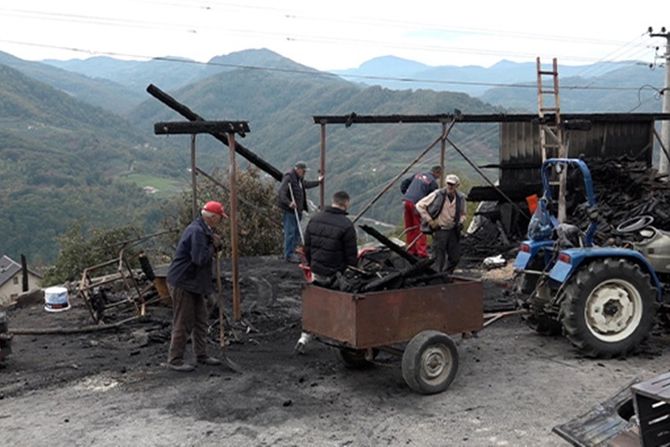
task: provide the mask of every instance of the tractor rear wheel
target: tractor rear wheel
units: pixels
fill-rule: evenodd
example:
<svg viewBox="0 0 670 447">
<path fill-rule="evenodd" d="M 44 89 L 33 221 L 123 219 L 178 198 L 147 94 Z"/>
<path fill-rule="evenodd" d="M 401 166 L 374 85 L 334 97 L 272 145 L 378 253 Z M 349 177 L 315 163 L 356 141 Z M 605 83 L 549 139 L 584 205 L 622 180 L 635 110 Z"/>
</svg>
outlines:
<svg viewBox="0 0 670 447">
<path fill-rule="evenodd" d="M 637 264 L 624 259 L 603 259 L 589 263 L 574 275 L 565 289 L 565 298 L 561 305 L 561 319 L 565 335 L 581 352 L 590 357 L 611 357 L 627 354 L 639 345 L 649 334 L 654 324 L 658 306 L 656 289 L 651 284 L 649 275 L 643 272 Z"/>
</svg>

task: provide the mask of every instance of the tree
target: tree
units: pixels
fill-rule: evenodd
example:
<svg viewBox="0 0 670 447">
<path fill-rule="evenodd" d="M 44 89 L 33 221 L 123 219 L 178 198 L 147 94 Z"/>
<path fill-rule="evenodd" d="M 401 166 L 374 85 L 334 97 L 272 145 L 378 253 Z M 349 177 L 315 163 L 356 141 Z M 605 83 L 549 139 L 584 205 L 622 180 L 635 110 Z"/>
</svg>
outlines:
<svg viewBox="0 0 670 447">
<path fill-rule="evenodd" d="M 281 249 L 283 237 L 280 211 L 276 204 L 276 182 L 272 179 L 262 178 L 259 170 L 249 166 L 248 170 L 237 172 L 238 204 L 239 253 L 242 256 L 253 256 L 279 254 Z M 182 231 L 192 220 L 192 201 L 191 190 L 176 198 L 169 206 L 165 213 L 166 217 L 162 224 L 163 229 L 172 229 L 176 227 L 180 230 L 170 242 L 174 247 Z M 197 192 L 199 208 L 210 199 L 223 203 L 228 215 L 230 216 L 230 196 L 227 187 L 229 179 L 219 171 L 215 171 L 212 176 L 220 185 L 226 185 L 226 189 L 206 179 L 201 180 L 198 184 Z M 230 256 L 230 220 L 225 218 L 215 231 L 222 235 L 224 242 L 224 255 Z"/>
<path fill-rule="evenodd" d="M 138 238 L 140 231 L 132 225 L 108 230 L 92 229 L 89 238 L 85 236 L 80 223 L 71 226 L 66 233 L 57 238 L 60 249 L 56 262 L 46 273 L 43 280 L 44 287 L 77 279 L 84 269 L 113 259 L 119 256 L 119 252 L 123 247 L 123 242 Z M 128 250 L 125 254 L 127 259 L 134 258 L 134 253 Z M 110 270 L 114 270 L 115 266 L 110 266 Z"/>
</svg>

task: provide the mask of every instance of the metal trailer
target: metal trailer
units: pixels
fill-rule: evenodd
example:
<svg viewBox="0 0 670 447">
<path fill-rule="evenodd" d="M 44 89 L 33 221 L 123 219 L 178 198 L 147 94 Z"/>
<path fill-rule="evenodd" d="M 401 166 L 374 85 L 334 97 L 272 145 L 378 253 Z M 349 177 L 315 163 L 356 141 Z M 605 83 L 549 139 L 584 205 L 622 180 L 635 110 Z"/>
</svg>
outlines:
<svg viewBox="0 0 670 447">
<path fill-rule="evenodd" d="M 402 357 L 401 367 L 404 380 L 412 390 L 422 394 L 434 394 L 446 390 L 455 377 L 458 367 L 458 353 L 456 345 L 449 335 L 468 333 L 481 330 L 484 326 L 483 301 L 483 287 L 480 281 L 452 276 L 452 282 L 424 287 L 379 291 L 360 294 L 343 292 L 324 288 L 311 284 L 305 286 L 302 293 L 303 305 L 303 330 L 336 347 L 340 359 L 349 367 L 360 367 L 369 365 L 379 351 L 388 352 Z"/>
</svg>

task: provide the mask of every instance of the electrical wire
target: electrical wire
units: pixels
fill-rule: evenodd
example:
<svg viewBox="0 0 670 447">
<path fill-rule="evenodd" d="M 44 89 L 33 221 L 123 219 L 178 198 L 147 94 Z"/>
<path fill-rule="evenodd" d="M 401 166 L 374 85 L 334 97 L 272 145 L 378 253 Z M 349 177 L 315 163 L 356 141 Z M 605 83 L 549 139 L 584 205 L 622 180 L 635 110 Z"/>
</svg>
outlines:
<svg viewBox="0 0 670 447">
<path fill-rule="evenodd" d="M 443 85 L 464 85 L 509 88 L 536 89 L 535 84 L 523 83 L 504 83 L 450 80 L 438 79 L 427 79 L 404 77 L 361 75 L 345 75 L 312 69 L 298 69 L 242 64 L 236 64 L 210 61 L 204 62 L 173 57 L 154 57 L 131 53 L 91 50 L 79 48 L 19 41 L 4 39 L 0 39 L 0 41 L 8 44 L 32 46 L 62 50 L 93 55 L 104 55 L 112 57 L 119 57 L 141 59 L 149 59 L 177 63 L 181 63 L 210 66 L 217 66 L 240 69 L 305 75 L 319 77 L 393 81 L 402 82 L 416 82 Z M 632 86 L 588 86 L 569 85 L 560 87 L 565 90 L 590 90 L 613 91 L 636 91 L 640 87 Z"/>
<path fill-rule="evenodd" d="M 592 66 L 586 67 L 582 70 L 573 75 L 576 76 L 580 76 L 584 77 L 588 72 L 590 77 L 595 75 L 590 72 L 597 72 L 599 68 L 598 69 L 598 64 L 609 62 L 613 62 L 615 57 L 620 59 L 624 58 L 624 54 L 626 54 L 634 42 L 641 42 L 642 38 L 648 33 L 645 32 L 631 39 L 623 45 L 615 50 L 606 54 L 606 55 L 596 61 Z"/>
<path fill-rule="evenodd" d="M 636 110 L 643 105 L 655 99 L 659 101 L 663 94 L 663 90 L 657 88 L 648 84 L 645 84 L 639 88 L 637 93 L 638 99 L 638 104 L 627 112 L 630 113 Z M 655 94 L 643 101 L 641 98 L 641 91 L 646 88 L 653 90 Z"/>
<path fill-rule="evenodd" d="M 301 12 L 285 8 L 216 1 L 197 2 L 198 4 L 187 2 L 178 3 L 147 0 L 138 0 L 138 3 L 145 3 L 161 5 L 172 5 L 202 9 L 212 10 L 229 8 L 235 10 L 250 10 L 268 12 L 285 18 L 309 21 L 323 21 L 329 23 L 338 23 L 348 25 L 380 26 L 385 27 L 390 26 L 414 29 L 418 27 L 435 31 L 454 32 L 469 34 L 504 36 L 537 40 L 547 40 L 604 45 L 618 45 L 624 44 L 628 42 L 594 37 L 579 37 L 564 35 L 550 35 L 489 28 L 480 28 L 453 26 L 446 26 L 442 23 L 391 19 L 376 17 L 357 17 L 348 14 L 347 18 L 341 18 L 330 16 L 306 15 Z"/>
<path fill-rule="evenodd" d="M 409 45 L 401 43 L 390 43 L 385 40 L 353 39 L 340 36 L 335 38 L 320 36 L 301 35 L 278 32 L 260 31 L 256 29 L 237 29 L 208 26 L 147 21 L 143 20 L 112 18 L 89 15 L 72 14 L 57 12 L 34 11 L 12 8 L 0 8 L 7 15 L 11 16 L 28 17 L 32 16 L 41 20 L 51 20 L 111 26 L 120 26 L 151 29 L 161 28 L 173 30 L 178 27 L 183 31 L 196 34 L 209 29 L 216 30 L 216 32 L 228 34 L 272 37 L 291 42 L 303 42 L 340 45 L 344 43 L 357 47 L 362 44 L 380 46 L 395 49 L 405 49 L 443 52 L 447 51 L 451 52 L 468 54 L 495 55 L 506 57 L 533 57 L 537 54 L 520 52 L 504 51 L 467 47 L 459 47 L 439 45 Z M 515 32 L 506 32 L 502 30 L 491 30 L 472 28 L 444 28 L 445 31 L 453 31 L 468 32 L 487 35 L 508 35 L 526 39 L 531 38 L 539 40 L 543 35 Z M 614 41 L 608 41 L 597 39 L 581 38 L 578 43 L 594 43 L 611 45 Z M 558 57 L 574 60 L 592 61 L 592 58 L 578 56 L 562 55 Z M 376 19 L 383 23 L 418 25 L 411 22 Z M 548 40 L 556 40 L 569 41 L 574 38 L 566 36 L 546 36 Z M 330 22 L 338 22 L 338 18 L 321 18 Z M 279 10 L 275 8 L 252 7 L 262 9 Z M 310 20 L 315 20 L 319 17 L 309 17 Z M 235 5 L 240 8 L 244 5 Z M 361 22 L 367 24 L 371 22 Z"/>
</svg>

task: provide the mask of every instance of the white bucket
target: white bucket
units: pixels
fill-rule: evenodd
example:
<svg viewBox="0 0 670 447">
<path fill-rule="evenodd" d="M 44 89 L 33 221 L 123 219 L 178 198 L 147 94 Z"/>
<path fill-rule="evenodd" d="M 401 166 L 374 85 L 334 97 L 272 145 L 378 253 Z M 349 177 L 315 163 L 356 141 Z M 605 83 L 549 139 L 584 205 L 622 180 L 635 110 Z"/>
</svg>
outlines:
<svg viewBox="0 0 670 447">
<path fill-rule="evenodd" d="M 61 312 L 70 309 L 70 306 L 68 298 L 68 290 L 63 287 L 50 287 L 45 289 L 44 290 L 45 304 L 44 309 L 49 312 Z"/>
</svg>

